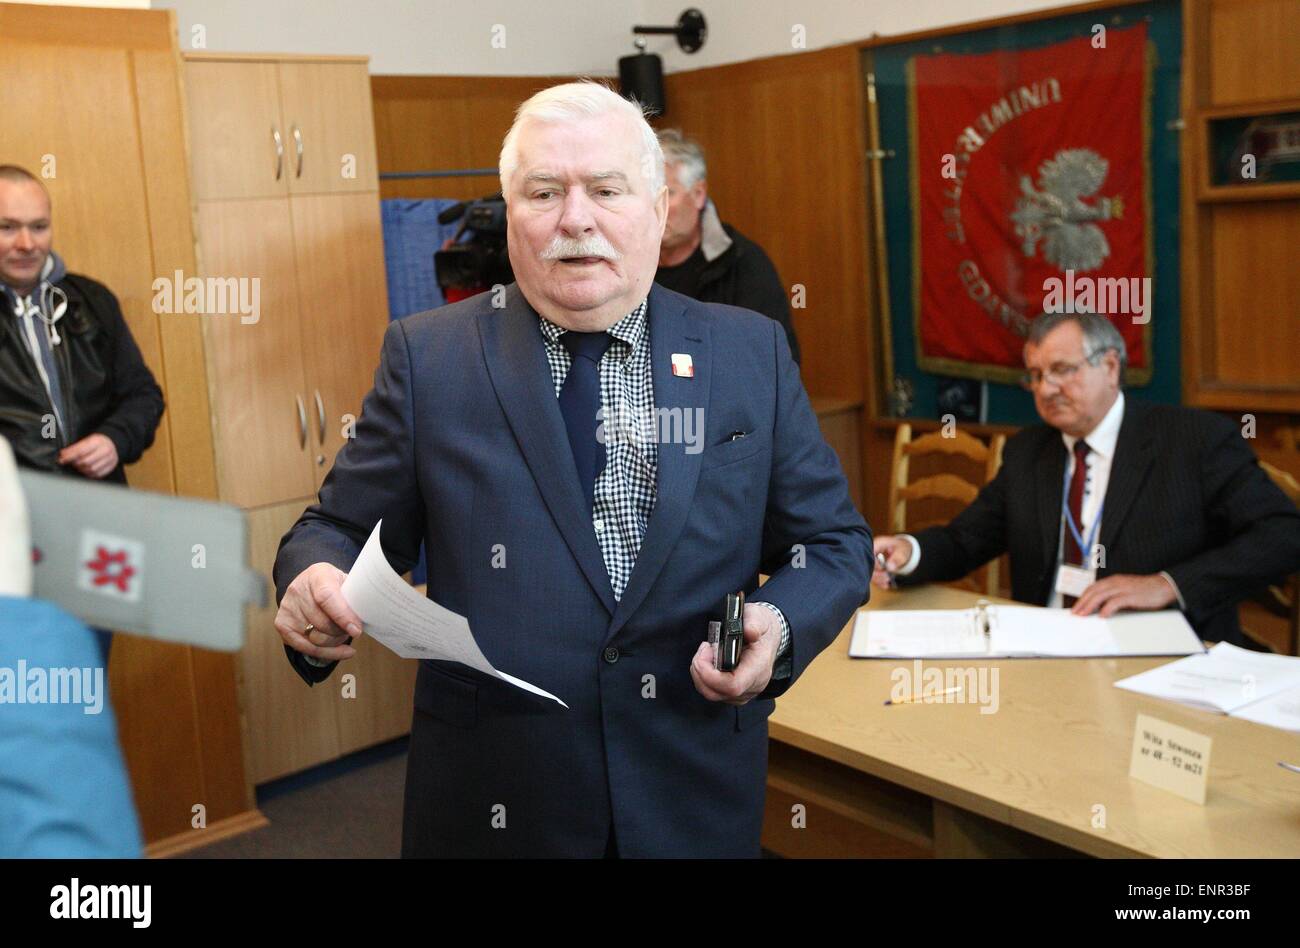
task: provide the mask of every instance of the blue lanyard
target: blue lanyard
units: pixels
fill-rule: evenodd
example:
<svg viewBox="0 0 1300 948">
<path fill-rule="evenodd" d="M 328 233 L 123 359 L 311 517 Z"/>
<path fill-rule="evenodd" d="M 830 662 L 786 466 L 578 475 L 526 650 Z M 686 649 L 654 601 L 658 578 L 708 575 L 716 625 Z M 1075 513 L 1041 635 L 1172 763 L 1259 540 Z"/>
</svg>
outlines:
<svg viewBox="0 0 1300 948">
<path fill-rule="evenodd" d="M 1067 467 L 1063 480 L 1063 489 L 1062 508 L 1065 521 L 1086 563 L 1092 554 L 1093 544 L 1095 540 L 1104 509 L 1105 498 L 1103 497 L 1085 543 L 1078 525 L 1077 526 L 1068 505 L 1069 484 L 1072 471 Z M 1084 462 L 1076 458 L 1076 464 Z"/>
</svg>

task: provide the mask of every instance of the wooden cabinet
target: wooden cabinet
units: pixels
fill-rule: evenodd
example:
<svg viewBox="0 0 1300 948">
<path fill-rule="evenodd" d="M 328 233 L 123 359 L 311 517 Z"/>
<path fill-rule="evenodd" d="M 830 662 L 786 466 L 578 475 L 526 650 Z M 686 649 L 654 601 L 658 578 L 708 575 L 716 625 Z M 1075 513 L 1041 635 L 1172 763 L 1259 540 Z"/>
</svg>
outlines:
<svg viewBox="0 0 1300 948">
<path fill-rule="evenodd" d="M 271 589 L 266 608 L 249 608 L 249 634 L 240 665 L 240 685 L 243 698 L 248 738 L 247 755 L 250 778 L 255 785 L 336 757 L 340 754 L 336 717 L 339 692 L 337 679 L 312 687 L 306 686 L 286 660 L 282 642 L 272 624 L 277 611 Z M 301 500 L 253 510 L 248 515 L 251 566 L 269 580 L 280 540 L 303 511 Z"/>
<path fill-rule="evenodd" d="M 194 197 L 199 200 L 262 197 L 287 194 L 289 161 L 279 107 L 277 66 L 271 62 L 197 62 L 186 59 L 185 82 L 190 120 L 192 174 Z"/>
<path fill-rule="evenodd" d="M 272 60 L 246 56 L 187 54 L 184 74 L 191 117 L 203 117 L 191 125 L 194 192 L 199 201 L 295 194 L 378 191 L 369 72 L 364 60 L 339 59 L 323 61 Z"/>
<path fill-rule="evenodd" d="M 282 62 L 279 66 L 281 112 L 288 136 L 287 148 L 293 159 L 288 182 L 292 194 L 378 191 L 378 182 L 369 74 L 365 63 Z"/>
<path fill-rule="evenodd" d="M 359 417 L 364 395 L 371 389 L 387 320 L 382 234 L 375 193 L 359 194 L 294 196 L 290 201 L 294 226 L 294 246 L 299 285 L 299 321 L 304 362 L 309 368 L 302 389 L 310 407 L 310 452 L 318 488 L 343 443 L 351 421 Z"/>
<path fill-rule="evenodd" d="M 280 539 L 314 497 L 342 445 L 372 383 L 388 318 L 387 296 L 367 61 L 354 57 L 272 57 L 202 53 L 183 57 L 202 278 L 239 288 L 258 302 L 256 316 L 240 311 L 205 315 L 204 332 L 220 498 L 248 509 L 253 565 L 269 578 Z M 248 770 L 253 783 L 266 782 L 408 732 L 416 667 L 363 636 L 357 643 L 357 657 L 343 664 L 328 681 L 309 689 L 290 668 L 273 624 L 276 608 L 253 609 L 238 672 L 246 724 Z"/>
<path fill-rule="evenodd" d="M 1291 0 L 1183 0 L 1184 59 L 1181 206 L 1181 304 L 1184 402 L 1195 406 L 1231 411 L 1236 418 L 1268 412 L 1300 414 L 1300 375 L 1294 360 L 1300 348 L 1300 326 L 1295 301 L 1300 292 L 1300 268 L 1296 267 L 1296 245 L 1300 238 L 1300 182 L 1220 178 L 1223 144 L 1216 143 L 1213 129 L 1221 122 L 1253 129 L 1251 149 L 1257 151 L 1270 140 L 1283 141 L 1286 116 L 1300 111 L 1300 60 L 1295 53 L 1300 30 L 1300 5 Z M 1266 154 L 1259 155 L 1261 170 L 1270 162 Z M 1231 152 L 1235 134 L 1225 142 Z"/>
<path fill-rule="evenodd" d="M 200 202 L 198 217 L 200 255 L 204 274 L 213 279 L 256 280 L 258 311 L 253 317 L 235 313 L 207 315 L 205 326 L 209 360 L 220 499 L 249 508 L 310 495 L 317 484 L 309 450 L 309 419 L 299 322 L 299 294 L 292 246 L 294 237 L 289 205 L 285 198 Z"/>
<path fill-rule="evenodd" d="M 109 9 L 0 3 L 0 110 L 4 123 L 0 161 L 16 163 L 41 176 L 51 195 L 56 248 L 71 269 L 104 283 L 117 297 L 136 343 L 164 392 L 166 410 L 152 446 L 127 472 L 132 488 L 211 499 L 216 493 L 202 317 L 154 309 L 156 278 L 195 272 L 191 185 L 182 130 L 186 124 L 173 10 Z M 244 768 L 235 663 L 232 655 L 135 636 L 115 636 L 108 685 L 117 720 L 117 731 L 145 841 L 151 855 L 190 847 L 262 824 Z"/>
</svg>

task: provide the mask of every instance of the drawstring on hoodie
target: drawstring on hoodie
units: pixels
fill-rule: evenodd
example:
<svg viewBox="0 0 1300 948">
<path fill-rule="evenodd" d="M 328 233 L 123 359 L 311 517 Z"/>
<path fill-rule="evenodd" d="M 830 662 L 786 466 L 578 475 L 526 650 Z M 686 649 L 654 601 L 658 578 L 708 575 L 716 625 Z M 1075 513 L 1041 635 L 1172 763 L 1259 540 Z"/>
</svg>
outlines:
<svg viewBox="0 0 1300 948">
<path fill-rule="evenodd" d="M 66 435 L 62 411 L 54 392 L 55 387 L 62 391 L 62 384 L 52 385 L 39 342 L 35 334 L 35 324 L 38 319 L 45 330 L 50 356 L 53 360 L 55 348 L 63 342 L 56 325 L 68 309 L 68 298 L 63 289 L 53 284 L 65 275 L 66 269 L 57 254 L 51 252 L 42 269 L 39 287 L 36 293 L 21 297 L 9 286 L 0 287 L 11 300 L 14 314 L 19 320 L 38 373 L 49 397 L 60 434 Z"/>
</svg>

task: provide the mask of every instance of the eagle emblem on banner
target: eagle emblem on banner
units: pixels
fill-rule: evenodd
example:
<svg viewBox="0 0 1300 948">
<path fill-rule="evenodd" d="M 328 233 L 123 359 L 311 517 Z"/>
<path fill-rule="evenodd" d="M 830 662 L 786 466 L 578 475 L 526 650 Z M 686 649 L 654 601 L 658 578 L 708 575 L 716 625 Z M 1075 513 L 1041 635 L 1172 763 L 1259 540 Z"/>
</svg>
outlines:
<svg viewBox="0 0 1300 948">
<path fill-rule="evenodd" d="M 1090 148 L 1062 149 L 1039 165 L 1037 187 L 1027 174 L 1020 177 L 1021 194 L 1010 216 L 1026 257 L 1033 258 L 1041 239 L 1043 258 L 1061 271 L 1091 271 L 1099 268 L 1111 252 L 1106 236 L 1096 222 L 1123 218 L 1123 196 L 1100 197 L 1093 204 L 1083 200 L 1097 195 L 1110 169 L 1107 160 Z"/>
</svg>

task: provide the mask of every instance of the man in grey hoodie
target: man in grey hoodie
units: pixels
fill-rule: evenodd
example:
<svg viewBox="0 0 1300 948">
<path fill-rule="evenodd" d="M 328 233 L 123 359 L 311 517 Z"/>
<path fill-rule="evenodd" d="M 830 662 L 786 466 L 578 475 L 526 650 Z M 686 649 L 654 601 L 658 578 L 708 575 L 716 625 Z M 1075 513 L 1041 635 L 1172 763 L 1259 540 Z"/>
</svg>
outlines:
<svg viewBox="0 0 1300 948">
<path fill-rule="evenodd" d="M 66 271 L 62 259 L 52 251 L 51 201 L 41 181 L 17 166 L 0 165 L 0 434 L 9 440 L 20 466 L 124 483 L 123 465 L 136 461 L 152 442 L 164 408 L 162 393 L 139 351 L 113 294 L 99 282 Z"/>
<path fill-rule="evenodd" d="M 69 272 L 52 248 L 51 201 L 43 184 L 26 170 L 12 165 L 0 165 L 0 438 L 8 439 L 18 466 L 125 484 L 124 466 L 137 460 L 152 443 L 164 408 L 163 394 L 141 355 L 112 292 L 94 280 Z M 106 664 L 111 644 L 111 632 L 96 630 Z"/>
</svg>

